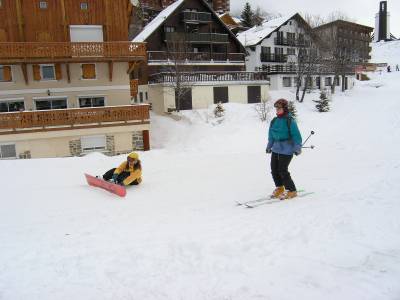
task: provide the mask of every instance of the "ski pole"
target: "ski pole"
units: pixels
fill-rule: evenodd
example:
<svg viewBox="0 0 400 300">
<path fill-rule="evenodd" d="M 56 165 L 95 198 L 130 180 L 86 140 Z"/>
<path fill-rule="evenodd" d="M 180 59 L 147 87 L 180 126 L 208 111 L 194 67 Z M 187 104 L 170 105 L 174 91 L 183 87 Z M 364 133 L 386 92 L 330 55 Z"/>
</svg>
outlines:
<svg viewBox="0 0 400 300">
<path fill-rule="evenodd" d="M 302 145 L 302 147 L 303 147 L 312 135 L 316 133 L 313 131 L 311 131 L 310 135 L 309 135 Z"/>
<path fill-rule="evenodd" d="M 304 149 L 314 149 L 315 147 L 316 146 L 312 145 L 308 147 L 301 147 Z"/>
</svg>

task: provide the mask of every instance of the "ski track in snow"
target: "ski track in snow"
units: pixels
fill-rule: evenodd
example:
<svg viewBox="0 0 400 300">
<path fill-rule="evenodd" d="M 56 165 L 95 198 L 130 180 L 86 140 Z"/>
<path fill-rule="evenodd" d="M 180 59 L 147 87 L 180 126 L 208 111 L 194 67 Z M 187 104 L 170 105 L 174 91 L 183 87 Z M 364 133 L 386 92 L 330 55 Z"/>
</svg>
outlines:
<svg viewBox="0 0 400 300">
<path fill-rule="evenodd" d="M 264 154 L 267 125 L 258 121 L 252 105 L 226 105 L 226 119 L 218 126 L 206 121 L 210 111 L 185 112 L 181 121 L 155 116 L 152 121 L 154 151 L 140 153 L 144 168 L 143 185 L 129 188 L 125 200 L 85 184 L 83 173 L 100 174 L 119 163 L 125 156 L 108 157 L 98 154 L 77 158 L 0 161 L 2 179 L 0 220 L 0 299 L 276 299 L 400 299 L 400 202 L 398 146 L 400 141 L 399 92 L 400 74 L 375 75 L 372 81 L 385 84 L 379 88 L 371 87 L 370 82 L 358 83 L 354 90 L 335 96 L 329 113 L 317 113 L 311 100 L 318 98 L 319 94 L 308 94 L 304 104 L 297 104 L 300 126 L 304 140 L 312 129 L 317 132 L 308 142 L 317 146 L 314 150 L 305 149 L 291 164 L 291 172 L 299 189 L 305 189 L 315 194 L 296 200 L 250 209 L 235 206 L 235 201 L 253 200 L 271 192 L 273 185 L 269 170 L 269 158 Z M 273 99 L 282 96 L 293 98 L 291 92 L 271 92 Z"/>
</svg>

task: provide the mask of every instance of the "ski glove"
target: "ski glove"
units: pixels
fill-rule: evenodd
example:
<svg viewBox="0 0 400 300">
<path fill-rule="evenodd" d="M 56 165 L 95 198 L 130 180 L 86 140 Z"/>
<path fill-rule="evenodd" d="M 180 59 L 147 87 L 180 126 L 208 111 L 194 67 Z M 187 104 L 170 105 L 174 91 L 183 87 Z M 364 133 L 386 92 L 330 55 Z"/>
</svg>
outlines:
<svg viewBox="0 0 400 300">
<path fill-rule="evenodd" d="M 269 148 L 266 148 L 266 152 L 267 154 L 271 154 L 272 152 L 273 151 Z"/>
<path fill-rule="evenodd" d="M 112 179 L 115 183 L 117 183 L 118 175 L 119 174 L 113 174 Z"/>
<path fill-rule="evenodd" d="M 296 151 L 295 154 L 297 156 L 301 154 L 302 152 L 302 150 L 300 149 Z"/>
</svg>

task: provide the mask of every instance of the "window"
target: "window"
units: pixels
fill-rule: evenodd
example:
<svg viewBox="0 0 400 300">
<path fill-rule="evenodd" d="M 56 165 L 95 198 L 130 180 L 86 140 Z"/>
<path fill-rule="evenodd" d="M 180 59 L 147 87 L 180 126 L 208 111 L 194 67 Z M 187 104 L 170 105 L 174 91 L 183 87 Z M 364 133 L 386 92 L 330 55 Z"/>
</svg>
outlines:
<svg viewBox="0 0 400 300">
<path fill-rule="evenodd" d="M 0 144 L 0 158 L 16 158 L 16 149 L 15 144 Z"/>
<path fill-rule="evenodd" d="M 3 101 L 0 102 L 0 112 L 12 112 L 21 111 L 25 110 L 24 103 L 25 102 L 21 99 L 21 100 Z"/>
<path fill-rule="evenodd" d="M 81 138 L 81 143 L 82 151 L 87 152 L 96 151 L 102 151 L 106 149 L 106 136 L 104 135 L 97 135 L 95 136 L 86 136 Z"/>
<path fill-rule="evenodd" d="M 249 86 L 247 87 L 248 97 L 248 103 L 260 103 L 261 101 L 261 86 Z"/>
<path fill-rule="evenodd" d="M 96 79 L 96 65 L 94 64 L 82 64 L 82 79 Z"/>
<path fill-rule="evenodd" d="M 332 84 L 332 78 L 330 77 L 326 77 L 325 80 L 325 85 L 327 86 L 331 86 Z"/>
<path fill-rule="evenodd" d="M 291 78 L 289 77 L 283 77 L 283 87 L 291 87 Z"/>
<path fill-rule="evenodd" d="M 36 106 L 36 110 L 42 110 L 61 109 L 66 109 L 67 107 L 67 99 L 44 99 L 40 100 L 36 100 L 35 102 Z"/>
<path fill-rule="evenodd" d="M 262 46 L 261 48 L 261 52 L 264 54 L 270 54 L 271 52 L 271 47 L 266 47 Z"/>
<path fill-rule="evenodd" d="M 7 82 L 12 81 L 12 79 L 11 66 L 1 66 L 0 64 L 0 82 Z"/>
<path fill-rule="evenodd" d="M 165 28 L 164 29 L 166 33 L 168 33 L 175 32 L 175 27 L 169 26 L 165 26 Z"/>
<path fill-rule="evenodd" d="M 338 86 L 340 85 L 340 79 L 337 75 L 335 78 L 335 85 Z"/>
<path fill-rule="evenodd" d="M 54 80 L 56 79 L 55 74 L 55 69 L 54 65 L 42 65 L 40 66 L 41 70 L 41 79 L 44 80 Z"/>
<path fill-rule="evenodd" d="M 140 92 L 139 94 L 139 98 L 140 100 L 139 99 L 140 103 L 143 103 L 143 92 Z"/>
<path fill-rule="evenodd" d="M 287 48 L 287 54 L 290 55 L 295 55 L 296 53 L 295 48 Z"/>
<path fill-rule="evenodd" d="M 42 9 L 47 9 L 48 7 L 47 1 L 40 1 L 39 4 L 39 8 Z"/>
<path fill-rule="evenodd" d="M 101 107 L 105 106 L 105 98 L 103 97 L 87 96 L 89 97 L 80 97 L 79 100 L 79 106 L 80 108 L 89 107 Z"/>
<path fill-rule="evenodd" d="M 86 2 L 81 2 L 80 6 L 81 10 L 88 10 L 88 3 Z"/>
<path fill-rule="evenodd" d="M 145 98 L 147 102 L 148 99 L 148 92 L 145 92 Z"/>
</svg>

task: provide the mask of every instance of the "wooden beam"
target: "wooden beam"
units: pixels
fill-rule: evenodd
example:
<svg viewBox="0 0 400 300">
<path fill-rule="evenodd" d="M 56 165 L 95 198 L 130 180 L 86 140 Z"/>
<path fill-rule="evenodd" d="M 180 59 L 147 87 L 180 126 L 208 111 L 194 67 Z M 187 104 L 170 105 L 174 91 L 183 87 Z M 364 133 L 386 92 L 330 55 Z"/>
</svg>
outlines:
<svg viewBox="0 0 400 300">
<path fill-rule="evenodd" d="M 68 25 L 66 17 L 65 2 L 65 0 L 61 0 L 60 2 L 62 18 L 63 31 L 64 35 L 64 41 L 69 41 L 68 29 Z"/>
<path fill-rule="evenodd" d="M 150 149 L 150 141 L 149 130 L 144 130 L 142 131 L 143 139 L 143 145 L 144 149 L 142 150 L 146 151 L 149 151 Z"/>
<path fill-rule="evenodd" d="M 29 83 L 27 71 L 27 65 L 24 63 L 22 63 L 21 66 L 22 71 L 26 85 L 30 84 Z"/>
<path fill-rule="evenodd" d="M 104 30 L 104 41 L 110 41 L 110 35 L 109 31 L 110 25 L 110 16 L 109 1 L 107 0 L 103 0 L 105 16 L 105 21 L 103 26 Z"/>
<path fill-rule="evenodd" d="M 113 62 L 111 61 L 108 62 L 109 77 L 109 81 L 112 82 L 113 76 Z"/>
<path fill-rule="evenodd" d="M 134 61 L 136 62 L 131 62 L 129 67 L 127 71 L 127 75 L 128 74 L 132 73 L 135 69 L 137 65 L 140 65 L 140 62 L 138 62 Z"/>
<path fill-rule="evenodd" d="M 70 67 L 69 63 L 66 63 L 67 78 L 69 84 L 70 83 L 71 83 L 70 68 Z"/>
<path fill-rule="evenodd" d="M 17 18 L 18 25 L 19 39 L 20 42 L 25 42 L 24 31 L 24 22 L 22 14 L 22 11 L 21 0 L 16 0 L 15 2 L 16 6 Z"/>
</svg>

